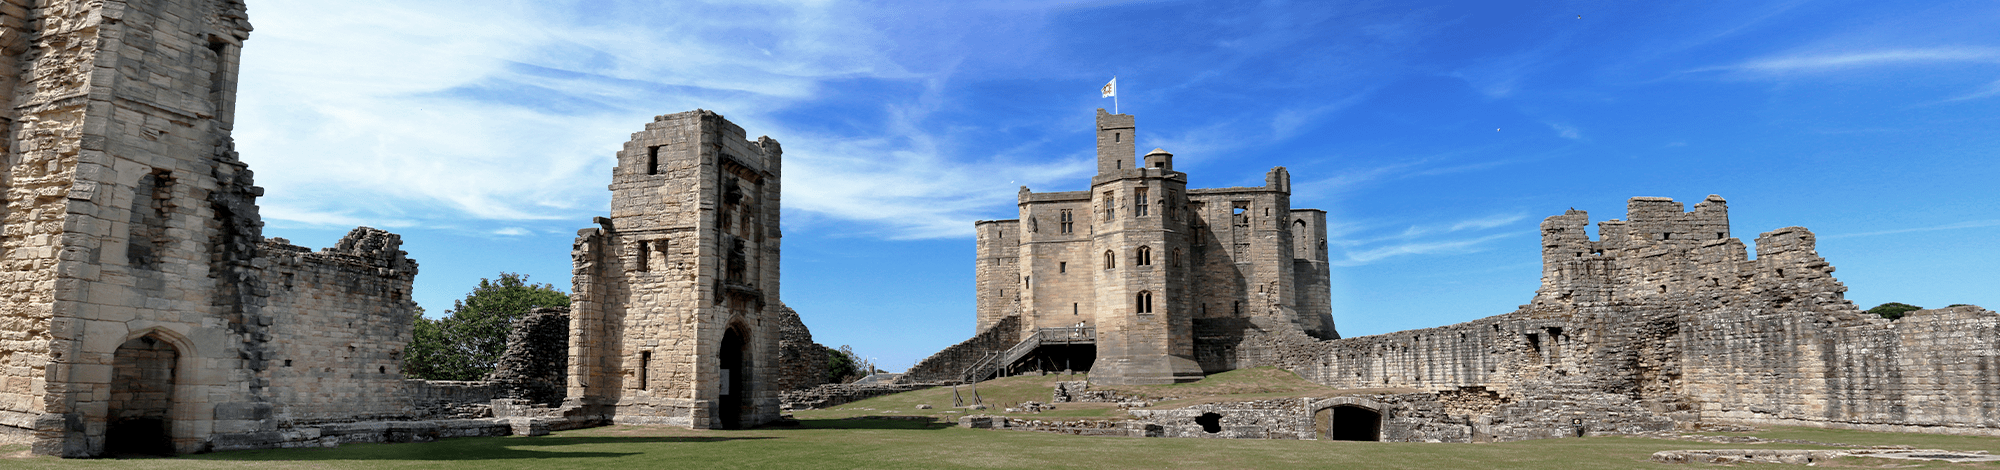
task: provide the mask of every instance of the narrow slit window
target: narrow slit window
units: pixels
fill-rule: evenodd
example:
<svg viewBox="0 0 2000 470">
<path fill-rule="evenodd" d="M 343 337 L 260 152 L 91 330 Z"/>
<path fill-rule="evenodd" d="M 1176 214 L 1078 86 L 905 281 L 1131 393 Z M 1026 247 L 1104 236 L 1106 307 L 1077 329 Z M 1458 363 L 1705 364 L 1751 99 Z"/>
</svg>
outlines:
<svg viewBox="0 0 2000 470">
<path fill-rule="evenodd" d="M 1059 273 L 1067 273 L 1066 266 L 1066 261 L 1058 263 Z"/>
<path fill-rule="evenodd" d="M 642 351 L 640 354 L 640 362 L 637 374 L 638 388 L 641 390 L 647 390 L 649 385 L 649 381 L 650 363 L 652 355 L 650 351 Z"/>
<path fill-rule="evenodd" d="M 660 146 L 652 146 L 648 148 L 648 154 L 645 167 L 647 175 L 657 175 L 659 170 L 659 154 Z"/>
</svg>

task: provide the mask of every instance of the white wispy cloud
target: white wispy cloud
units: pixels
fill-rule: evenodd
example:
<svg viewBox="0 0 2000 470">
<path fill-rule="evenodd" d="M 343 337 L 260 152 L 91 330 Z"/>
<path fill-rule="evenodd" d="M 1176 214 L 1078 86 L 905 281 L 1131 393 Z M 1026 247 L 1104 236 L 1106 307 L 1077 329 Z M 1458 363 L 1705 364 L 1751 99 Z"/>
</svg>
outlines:
<svg viewBox="0 0 2000 470">
<path fill-rule="evenodd" d="M 2000 48 L 1972 46 L 1947 46 L 1943 47 L 1884 49 L 1862 51 L 1810 52 L 1755 59 L 1733 65 L 1704 68 L 1696 71 L 1743 71 L 1769 73 L 1809 72 L 1910 64 L 1966 62 L 2000 62 Z"/>
<path fill-rule="evenodd" d="M 608 2 L 585 7 L 575 2 L 364 1 L 260 4 L 253 13 L 259 27 L 246 47 L 236 130 L 238 147 L 270 192 L 261 201 L 266 216 L 280 223 L 315 225 L 462 225 L 502 236 L 530 233 L 505 222 L 579 220 L 602 211 L 609 194 L 604 188 L 616 150 L 653 115 L 703 108 L 717 110 L 755 135 L 771 135 L 786 143 L 787 207 L 812 217 L 866 222 L 868 231 L 907 239 L 968 234 L 978 208 L 1013 194 L 1016 186 L 1079 174 L 1081 162 L 1029 163 L 982 155 L 980 165 L 969 165 L 922 122 L 920 111 L 935 94 L 914 103 L 885 102 L 893 122 L 859 126 L 879 132 L 834 136 L 789 126 L 773 114 L 818 98 L 829 82 L 859 80 L 930 84 L 947 78 L 951 70 L 910 71 L 888 56 L 889 40 L 877 34 L 869 13 L 841 2 L 781 1 L 739 4 Z"/>
<path fill-rule="evenodd" d="M 1528 218 L 1524 213 L 1486 215 L 1449 223 L 1406 225 L 1398 231 L 1387 225 L 1341 224 L 1345 230 L 1330 231 L 1328 245 L 1336 250 L 1331 255 L 1331 263 L 1338 266 L 1359 266 L 1398 256 L 1472 253 L 1484 250 L 1486 242 L 1529 233 L 1517 230 L 1503 230 L 1496 233 L 1494 229 L 1504 229 Z"/>
<path fill-rule="evenodd" d="M 1557 135 L 1563 138 L 1573 140 L 1581 140 L 1582 136 L 1579 128 L 1573 125 L 1562 123 L 1550 122 L 1546 124 L 1556 131 Z"/>
<path fill-rule="evenodd" d="M 1832 239 L 1861 237 L 1920 232 L 1977 228 L 2000 227 L 2000 220 L 1983 220 L 1979 221 L 1969 221 L 1926 227 L 1900 229 L 1854 233 L 1838 234 L 1822 236 L 1820 238 Z"/>
<path fill-rule="evenodd" d="M 1483 250 L 1482 244 L 1490 241 L 1517 235 L 1512 233 L 1503 233 L 1468 239 L 1401 243 L 1360 250 L 1351 250 L 1343 253 L 1340 259 L 1332 260 L 1330 264 L 1341 266 L 1356 266 L 1368 264 L 1388 258 L 1407 255 L 1451 254 L 1471 253 Z"/>
</svg>

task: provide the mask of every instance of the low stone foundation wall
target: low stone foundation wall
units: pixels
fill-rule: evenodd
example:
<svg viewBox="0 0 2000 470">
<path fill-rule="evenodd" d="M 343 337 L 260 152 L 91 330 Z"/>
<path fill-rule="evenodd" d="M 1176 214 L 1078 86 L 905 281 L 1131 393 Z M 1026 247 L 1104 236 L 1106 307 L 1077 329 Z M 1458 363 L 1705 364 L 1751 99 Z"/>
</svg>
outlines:
<svg viewBox="0 0 2000 470">
<path fill-rule="evenodd" d="M 827 384 L 803 390 L 785 391 L 781 392 L 781 408 L 788 410 L 815 409 L 832 407 L 880 396 L 941 386 L 935 383 L 897 383 L 895 384 Z"/>
</svg>

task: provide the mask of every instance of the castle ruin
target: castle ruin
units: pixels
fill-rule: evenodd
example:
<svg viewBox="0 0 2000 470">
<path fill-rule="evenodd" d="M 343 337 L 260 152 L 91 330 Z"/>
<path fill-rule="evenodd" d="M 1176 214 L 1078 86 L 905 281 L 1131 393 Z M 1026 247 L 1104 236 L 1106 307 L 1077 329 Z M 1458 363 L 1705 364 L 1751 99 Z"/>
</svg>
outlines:
<svg viewBox="0 0 2000 470">
<path fill-rule="evenodd" d="M 0 0 L 0 89 L 11 104 L 0 116 L 7 126 L 0 220 L 0 439 L 29 441 L 35 454 L 81 457 L 430 440 L 445 437 L 526 434 L 605 423 L 658 423 L 702 428 L 754 426 L 776 420 L 778 387 L 803 388 L 823 383 L 824 347 L 814 344 L 797 315 L 778 302 L 779 147 L 769 138 L 746 142 L 742 130 L 710 111 L 665 115 L 634 137 L 614 170 L 612 215 L 578 236 L 574 312 L 537 311 L 517 325 L 507 355 L 490 381 L 453 382 L 404 379 L 401 368 L 415 310 L 411 286 L 418 269 L 394 234 L 362 226 L 320 252 L 263 236 L 252 173 L 234 152 L 231 133 L 240 51 L 251 29 L 241 0 Z"/>
<path fill-rule="evenodd" d="M 904 382 L 970 382 L 1022 370 L 1089 370 L 1091 383 L 1163 383 L 1231 369 L 1268 366 L 1289 370 L 1312 382 L 1344 389 L 1415 389 L 1418 393 L 1279 402 L 1207 404 L 1182 410 L 1135 411 L 1133 424 L 1049 430 L 1159 436 L 1334 439 L 1470 442 L 1661 430 L 1718 423 L 1795 425 L 2000 436 L 2000 315 L 1973 305 L 1918 311 L 1892 321 L 1857 309 L 1804 227 L 1785 227 L 1758 236 L 1754 256 L 1732 233 L 1725 199 L 1711 195 L 1688 210 L 1681 202 L 1659 197 L 1631 198 L 1626 219 L 1599 222 L 1597 240 L 1587 236 L 1588 215 L 1575 209 L 1542 222 L 1543 280 L 1532 302 L 1510 313 L 1454 325 L 1354 338 L 1338 338 L 1328 317 L 1323 212 L 1288 209 L 1289 183 L 1282 167 L 1269 173 L 1266 188 L 1184 189 L 1185 175 L 1171 171 L 1171 155 L 1157 149 L 1130 168 L 1132 119 L 1099 111 L 1099 173 L 1088 192 L 1019 194 L 1021 219 L 978 222 L 978 334 L 920 362 L 903 377 Z M 1055 368 L 1044 359 L 1050 344 L 1097 349 L 1096 365 L 1086 357 Z"/>
<path fill-rule="evenodd" d="M 569 396 L 580 406 L 599 408 L 616 423 L 673 425 L 700 428 L 739 428 L 777 421 L 780 343 L 779 260 L 781 147 L 770 137 L 747 141 L 744 130 L 715 113 L 699 110 L 657 117 L 620 150 L 613 178 L 611 217 L 579 233 L 574 249 L 574 283 Z"/>
</svg>

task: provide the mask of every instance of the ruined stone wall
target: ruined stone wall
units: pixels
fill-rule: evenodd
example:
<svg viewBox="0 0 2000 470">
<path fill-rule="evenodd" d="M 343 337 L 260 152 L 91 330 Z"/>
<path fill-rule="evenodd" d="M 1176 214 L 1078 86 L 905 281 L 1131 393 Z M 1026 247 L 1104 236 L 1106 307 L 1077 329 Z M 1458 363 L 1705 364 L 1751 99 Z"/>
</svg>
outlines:
<svg viewBox="0 0 2000 470">
<path fill-rule="evenodd" d="M 1601 222 L 1599 241 L 1583 235 L 1588 216 L 1576 210 L 1544 221 L 1545 282 L 1533 302 L 1512 313 L 1449 326 L 1322 342 L 1266 323 L 1213 321 L 1197 324 L 1197 333 L 1238 347 L 1203 349 L 1200 358 L 1236 368 L 1270 364 L 1292 370 L 1315 382 L 1343 388 L 1400 387 L 1443 392 L 1465 387 L 1485 387 L 1512 399 L 1606 394 L 1627 400 L 1650 416 L 1674 419 L 2000 435 L 2000 418 L 1990 404 L 2000 389 L 2000 315 L 1972 306 L 1917 312 L 1894 322 L 1866 314 L 1844 298 L 1845 287 L 1832 277 L 1833 267 L 1816 253 L 1811 232 L 1792 226 L 1760 234 L 1754 260 L 1743 242 L 1729 236 L 1726 201 L 1712 195 L 1689 212 L 1666 198 L 1633 198 L 1629 219 Z M 1554 423 L 1523 424 L 1520 429 L 1546 429 Z"/>
<path fill-rule="evenodd" d="M 400 247 L 400 236 L 364 226 L 353 230 L 333 247 L 316 252 L 275 240 L 261 244 L 263 265 L 259 278 L 267 293 L 262 311 L 269 319 L 270 347 L 259 359 L 266 364 L 258 379 L 268 381 L 267 400 L 273 422 L 263 423 L 264 432 L 280 426 L 328 421 L 397 418 L 407 413 L 408 404 L 399 395 L 385 396 L 403 388 L 402 355 L 410 340 L 415 304 L 410 296 L 417 266 Z"/>
<path fill-rule="evenodd" d="M 897 378 L 896 383 L 925 383 L 960 382 L 964 371 L 988 355 L 1004 351 L 1021 341 L 1020 317 L 1005 318 L 968 339 L 938 352 L 915 364 Z"/>
<path fill-rule="evenodd" d="M 506 350 L 496 363 L 491 380 L 503 390 L 502 396 L 536 405 L 557 406 L 565 399 L 567 390 L 568 352 L 570 317 L 567 307 L 534 309 L 516 321 L 506 340 Z"/>
<path fill-rule="evenodd" d="M 780 376 L 779 287 L 779 217 L 781 148 L 768 136 L 750 142 L 742 129 L 713 112 L 698 110 L 657 117 L 621 149 L 613 176 L 611 217 L 580 233 L 573 256 L 575 265 L 569 394 L 584 406 L 601 407 L 619 423 L 664 424 L 702 428 L 757 425 L 777 419 Z M 724 365 L 731 357 L 741 357 L 742 365 Z"/>
<path fill-rule="evenodd" d="M 795 310 L 781 305 L 776 321 L 780 334 L 780 346 L 779 373 L 775 385 L 780 391 L 787 391 L 809 389 L 827 383 L 834 378 L 828 377 L 828 366 L 830 349 L 813 341 L 811 333 Z"/>
</svg>

